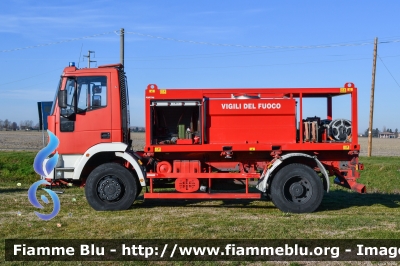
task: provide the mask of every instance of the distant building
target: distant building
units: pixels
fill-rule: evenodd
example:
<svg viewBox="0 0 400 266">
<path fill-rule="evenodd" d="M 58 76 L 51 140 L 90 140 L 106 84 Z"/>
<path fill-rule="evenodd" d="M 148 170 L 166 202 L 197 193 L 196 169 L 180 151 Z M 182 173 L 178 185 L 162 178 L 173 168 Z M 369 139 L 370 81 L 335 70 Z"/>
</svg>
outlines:
<svg viewBox="0 0 400 266">
<path fill-rule="evenodd" d="M 387 132 L 380 132 L 379 134 L 379 138 L 395 138 L 395 133 Z"/>
</svg>

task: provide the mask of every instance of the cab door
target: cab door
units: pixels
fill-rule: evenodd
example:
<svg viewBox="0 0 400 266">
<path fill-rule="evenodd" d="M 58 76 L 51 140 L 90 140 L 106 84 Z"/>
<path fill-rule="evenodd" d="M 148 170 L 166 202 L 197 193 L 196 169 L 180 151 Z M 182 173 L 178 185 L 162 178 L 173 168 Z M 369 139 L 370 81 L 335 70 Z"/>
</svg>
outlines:
<svg viewBox="0 0 400 266">
<path fill-rule="evenodd" d="M 67 96 L 67 107 L 60 110 L 59 137 L 60 143 L 59 150 L 66 154 L 83 154 L 86 150 L 95 145 L 101 143 L 106 143 L 111 142 L 112 133 L 111 126 L 111 105 L 110 80 L 108 75 L 90 76 L 68 77 L 65 83 L 65 88 Z"/>
</svg>

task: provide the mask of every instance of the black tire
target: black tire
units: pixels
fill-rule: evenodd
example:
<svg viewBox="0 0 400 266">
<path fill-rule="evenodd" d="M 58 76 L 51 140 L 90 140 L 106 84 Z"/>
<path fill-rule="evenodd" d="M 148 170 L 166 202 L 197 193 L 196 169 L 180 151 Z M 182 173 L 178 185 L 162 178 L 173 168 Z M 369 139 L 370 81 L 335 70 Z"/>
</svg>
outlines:
<svg viewBox="0 0 400 266">
<path fill-rule="evenodd" d="M 87 179 L 85 187 L 85 192 L 88 203 L 94 209 L 98 211 L 110 210 L 112 211 L 128 209 L 133 203 L 137 195 L 138 188 L 136 178 L 129 170 L 116 163 L 105 163 L 94 169 L 90 174 Z"/>
<path fill-rule="evenodd" d="M 309 213 L 315 211 L 320 206 L 324 193 L 323 184 L 320 178 L 314 170 L 307 166 L 302 164 L 290 164 L 279 170 L 272 181 L 271 188 L 271 198 L 276 207 L 284 212 L 299 213 Z"/>
</svg>

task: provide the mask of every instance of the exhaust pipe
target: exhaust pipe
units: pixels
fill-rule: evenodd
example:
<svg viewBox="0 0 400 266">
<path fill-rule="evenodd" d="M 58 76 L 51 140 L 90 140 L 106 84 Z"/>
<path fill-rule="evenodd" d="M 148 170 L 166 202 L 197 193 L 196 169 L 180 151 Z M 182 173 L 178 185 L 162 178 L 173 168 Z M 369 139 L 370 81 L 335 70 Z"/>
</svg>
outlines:
<svg viewBox="0 0 400 266">
<path fill-rule="evenodd" d="M 343 187 L 350 189 L 359 193 L 362 194 L 366 193 L 366 189 L 365 185 L 355 182 L 357 181 L 341 179 L 340 178 L 336 176 L 335 180 L 334 178 L 334 183 Z"/>
</svg>

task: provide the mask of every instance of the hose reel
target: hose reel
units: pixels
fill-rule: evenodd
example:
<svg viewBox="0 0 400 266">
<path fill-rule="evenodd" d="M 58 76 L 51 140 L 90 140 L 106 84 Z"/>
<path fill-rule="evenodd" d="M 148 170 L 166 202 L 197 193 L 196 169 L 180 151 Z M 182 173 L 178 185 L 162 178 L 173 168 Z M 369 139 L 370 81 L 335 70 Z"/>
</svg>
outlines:
<svg viewBox="0 0 400 266">
<path fill-rule="evenodd" d="M 350 121 L 346 119 L 336 119 L 334 120 L 333 120 L 329 123 L 328 128 L 329 135 L 333 140 L 338 141 L 345 141 L 350 139 L 351 137 L 351 121 Z"/>
</svg>

